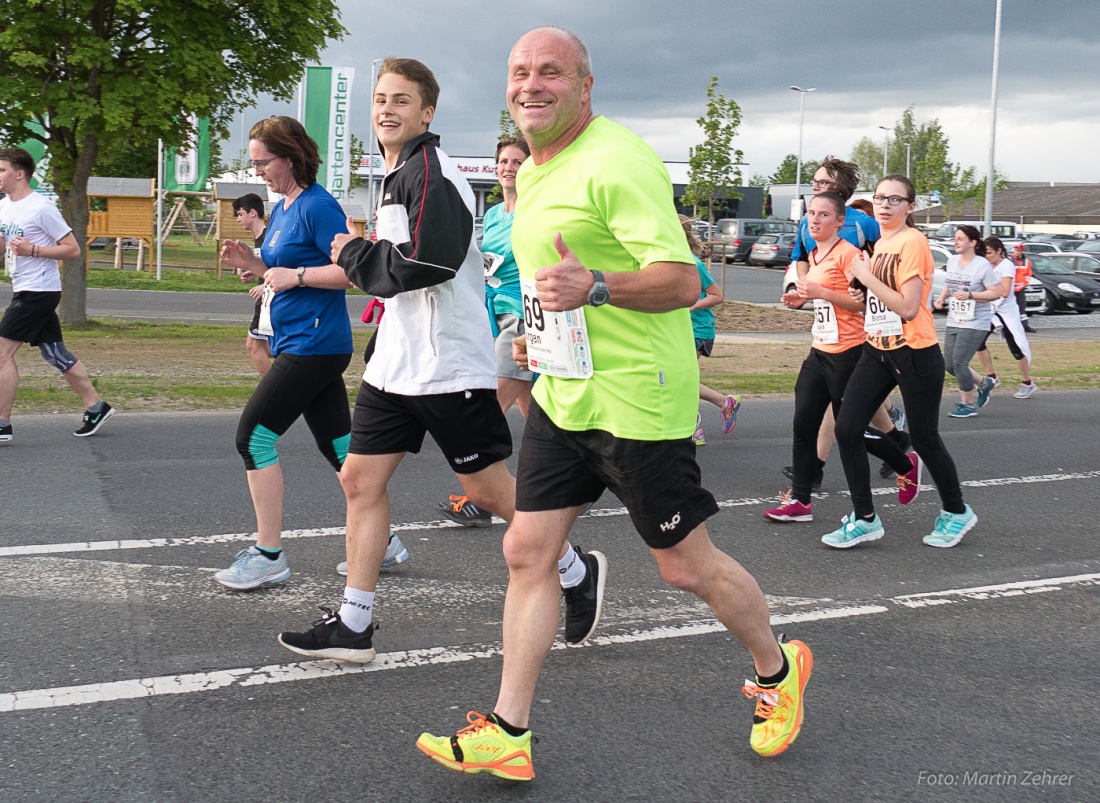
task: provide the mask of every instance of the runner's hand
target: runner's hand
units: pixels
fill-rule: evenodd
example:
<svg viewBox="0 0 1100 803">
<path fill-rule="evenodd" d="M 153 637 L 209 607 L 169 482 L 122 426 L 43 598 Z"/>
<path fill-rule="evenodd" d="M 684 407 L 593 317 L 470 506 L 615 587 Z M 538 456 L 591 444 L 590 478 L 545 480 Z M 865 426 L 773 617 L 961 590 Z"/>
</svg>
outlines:
<svg viewBox="0 0 1100 803">
<path fill-rule="evenodd" d="M 806 299 L 822 298 L 823 288 L 819 283 L 809 281 L 808 279 L 800 278 L 796 282 L 797 293 Z"/>
<path fill-rule="evenodd" d="M 248 292 L 249 296 L 254 300 L 260 300 L 262 297 L 264 288 L 264 284 L 257 284 L 250 288 Z"/>
<path fill-rule="evenodd" d="M 781 303 L 788 308 L 796 309 L 801 307 L 808 299 L 797 292 L 792 291 L 783 294 L 780 299 Z"/>
<path fill-rule="evenodd" d="M 251 248 L 239 240 L 227 240 L 222 245 L 220 257 L 221 262 L 239 270 L 246 270 L 255 266 L 253 260 L 259 259 L 254 254 Z"/>
<path fill-rule="evenodd" d="M 21 236 L 17 236 L 12 238 L 9 248 L 16 256 L 31 256 L 35 247 L 25 238 Z"/>
<path fill-rule="evenodd" d="M 535 273 L 536 293 L 542 308 L 547 311 L 562 311 L 575 309 L 584 306 L 587 302 L 589 293 L 595 278 L 565 243 L 560 233 L 555 233 L 554 244 L 562 261 L 540 269 Z"/>
<path fill-rule="evenodd" d="M 333 264 L 339 264 L 339 257 L 344 247 L 353 240 L 362 238 L 351 216 L 347 216 L 346 221 L 346 225 L 348 230 L 348 234 L 338 234 L 332 242 L 330 256 Z"/>
<path fill-rule="evenodd" d="M 297 271 L 291 268 L 273 267 L 267 269 L 264 275 L 264 284 L 276 292 L 293 288 L 298 287 Z"/>
<path fill-rule="evenodd" d="M 512 340 L 512 353 L 513 359 L 521 370 L 530 370 L 528 360 L 526 337 L 524 334 Z"/>
</svg>

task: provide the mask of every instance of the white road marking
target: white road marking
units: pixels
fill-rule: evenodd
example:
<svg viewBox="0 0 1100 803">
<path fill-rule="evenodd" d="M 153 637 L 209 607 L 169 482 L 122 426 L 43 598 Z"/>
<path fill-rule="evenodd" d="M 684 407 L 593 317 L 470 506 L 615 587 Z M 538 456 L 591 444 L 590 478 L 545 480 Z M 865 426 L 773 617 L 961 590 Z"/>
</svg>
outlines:
<svg viewBox="0 0 1100 803">
<path fill-rule="evenodd" d="M 0 558 L 65 553 L 143 549 L 255 541 L 256 532 L 177 538 L 138 539 L 9 546 L 0 548 Z M 1094 471 L 962 481 L 961 486 L 974 488 L 1093 479 L 1100 477 L 1100 470 Z M 394 532 L 418 532 L 428 530 L 463 528 L 458 524 L 445 519 L 422 522 L 408 522 L 391 526 Z M 343 527 L 288 530 L 283 532 L 282 539 L 296 539 L 346 535 Z M 723 508 L 772 504 L 776 497 L 751 497 L 717 502 Z M 626 508 L 590 509 L 584 518 L 595 518 L 626 515 Z M 896 487 L 879 487 L 872 490 L 873 495 L 887 495 L 896 493 Z M 935 491 L 935 486 L 922 484 L 921 491 Z M 503 524 L 503 519 L 494 518 L 494 523 Z M 848 495 L 848 491 L 841 491 L 841 495 Z"/>
<path fill-rule="evenodd" d="M 244 687 L 464 662 L 492 658 L 501 655 L 501 644 L 491 643 L 456 648 L 442 647 L 379 654 L 373 664 L 350 665 L 329 661 L 313 661 L 154 677 L 69 687 L 57 687 L 0 694 L 0 713 L 58 708 L 104 702 L 184 694 L 228 688 L 234 686 Z M 772 625 L 857 617 L 891 612 L 893 606 L 910 609 L 954 602 L 998 600 L 1021 594 L 1052 592 L 1080 586 L 1094 587 L 1100 584 L 1100 573 L 1096 573 L 899 596 L 883 600 L 878 604 L 835 604 L 809 610 L 793 611 L 772 616 Z M 688 637 L 722 632 L 725 628 L 711 619 L 640 630 L 631 630 L 597 636 L 578 649 Z M 553 647 L 557 650 L 570 648 L 558 641 Z"/>
</svg>

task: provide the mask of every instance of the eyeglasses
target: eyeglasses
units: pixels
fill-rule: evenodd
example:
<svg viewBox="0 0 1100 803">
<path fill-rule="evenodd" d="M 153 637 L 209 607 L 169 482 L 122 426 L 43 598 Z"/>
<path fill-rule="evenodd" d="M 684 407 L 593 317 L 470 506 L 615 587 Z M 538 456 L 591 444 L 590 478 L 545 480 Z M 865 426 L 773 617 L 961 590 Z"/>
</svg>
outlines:
<svg viewBox="0 0 1100 803">
<path fill-rule="evenodd" d="M 871 199 L 874 205 L 879 206 L 887 205 L 894 207 L 901 205 L 903 203 L 912 203 L 912 201 L 906 197 L 893 195 L 894 196 L 874 195 Z"/>
<path fill-rule="evenodd" d="M 253 160 L 250 162 L 253 168 L 258 169 L 266 169 L 269 164 L 273 161 L 280 157 L 273 157 L 269 159 L 259 160 Z"/>
<path fill-rule="evenodd" d="M 812 187 L 825 186 L 835 182 L 829 179 L 819 180 L 814 178 L 811 182 Z"/>
</svg>

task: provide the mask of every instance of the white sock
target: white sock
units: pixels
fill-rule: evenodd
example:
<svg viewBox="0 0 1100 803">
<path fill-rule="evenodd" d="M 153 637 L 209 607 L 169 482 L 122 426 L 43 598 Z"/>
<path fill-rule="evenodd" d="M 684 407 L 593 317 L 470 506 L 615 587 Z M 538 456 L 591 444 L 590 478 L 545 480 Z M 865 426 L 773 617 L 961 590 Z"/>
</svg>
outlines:
<svg viewBox="0 0 1100 803">
<path fill-rule="evenodd" d="M 359 590 L 346 585 L 339 615 L 341 620 L 345 626 L 355 632 L 362 633 L 371 624 L 373 604 L 376 592 Z"/>
<path fill-rule="evenodd" d="M 559 580 L 562 588 L 567 589 L 575 587 L 584 581 L 587 573 L 587 565 L 579 556 L 575 549 L 566 542 L 568 552 L 558 562 Z"/>
</svg>

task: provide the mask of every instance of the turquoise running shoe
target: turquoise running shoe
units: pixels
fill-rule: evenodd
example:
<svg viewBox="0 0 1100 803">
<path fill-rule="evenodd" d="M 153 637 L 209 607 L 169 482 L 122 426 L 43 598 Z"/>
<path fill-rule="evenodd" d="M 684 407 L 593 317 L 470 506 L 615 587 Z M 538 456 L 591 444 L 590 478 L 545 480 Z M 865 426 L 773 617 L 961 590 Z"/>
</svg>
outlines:
<svg viewBox="0 0 1100 803">
<path fill-rule="evenodd" d="M 925 545 L 943 548 L 954 547 L 968 531 L 972 529 L 979 519 L 968 504 L 962 514 L 950 513 L 942 509 L 935 522 L 933 532 L 921 539 Z"/>
<path fill-rule="evenodd" d="M 983 408 L 988 404 L 992 391 L 996 386 L 991 378 L 986 377 L 982 384 L 977 388 L 977 408 Z"/>
<path fill-rule="evenodd" d="M 965 418 L 974 417 L 978 415 L 977 408 L 973 405 L 967 404 L 963 402 L 959 402 L 956 406 L 948 415 L 953 418 Z"/>
<path fill-rule="evenodd" d="M 878 540 L 884 536 L 884 529 L 880 519 L 876 514 L 871 521 L 856 517 L 854 513 L 844 516 L 842 520 L 842 527 L 821 537 L 821 541 L 828 546 L 842 549 L 852 547 L 863 542 Z"/>
</svg>

